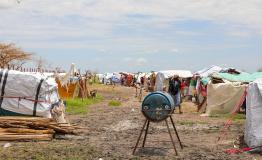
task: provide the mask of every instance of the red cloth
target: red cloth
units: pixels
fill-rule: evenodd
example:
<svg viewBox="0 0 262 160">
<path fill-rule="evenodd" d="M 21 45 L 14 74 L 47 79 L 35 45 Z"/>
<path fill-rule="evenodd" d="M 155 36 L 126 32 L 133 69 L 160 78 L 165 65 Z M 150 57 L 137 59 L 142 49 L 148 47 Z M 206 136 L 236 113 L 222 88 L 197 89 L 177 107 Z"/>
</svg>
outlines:
<svg viewBox="0 0 262 160">
<path fill-rule="evenodd" d="M 243 148 L 241 149 L 229 149 L 225 151 L 227 154 L 238 154 L 252 150 L 252 148 Z"/>
<path fill-rule="evenodd" d="M 181 90 L 185 90 L 184 89 L 186 85 L 185 81 L 184 83 L 183 81 L 181 84 Z"/>
<path fill-rule="evenodd" d="M 201 84 L 200 85 L 199 90 L 200 88 L 200 92 L 204 98 L 205 97 L 207 96 L 207 87 L 205 85 Z"/>
</svg>

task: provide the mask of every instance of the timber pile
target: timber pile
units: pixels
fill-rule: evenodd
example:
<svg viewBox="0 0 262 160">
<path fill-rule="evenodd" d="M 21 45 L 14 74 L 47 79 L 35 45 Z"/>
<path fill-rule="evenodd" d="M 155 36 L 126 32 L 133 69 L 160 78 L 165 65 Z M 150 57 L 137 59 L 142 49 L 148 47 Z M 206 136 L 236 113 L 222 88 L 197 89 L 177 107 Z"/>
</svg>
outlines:
<svg viewBox="0 0 262 160">
<path fill-rule="evenodd" d="M 52 140 L 55 134 L 76 134 L 76 129 L 79 129 L 75 126 L 72 126 L 68 124 L 59 124 L 52 119 L 37 117 L 0 117 L 0 141 L 47 141 Z"/>
</svg>

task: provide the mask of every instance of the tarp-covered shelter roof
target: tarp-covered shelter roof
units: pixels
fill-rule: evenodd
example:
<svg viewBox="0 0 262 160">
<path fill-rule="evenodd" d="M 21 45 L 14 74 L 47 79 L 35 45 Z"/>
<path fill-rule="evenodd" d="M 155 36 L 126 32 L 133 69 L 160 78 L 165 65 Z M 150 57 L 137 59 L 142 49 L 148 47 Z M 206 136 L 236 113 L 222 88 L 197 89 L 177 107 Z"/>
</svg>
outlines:
<svg viewBox="0 0 262 160">
<path fill-rule="evenodd" d="M 162 73 L 166 79 L 169 78 L 174 77 L 172 76 L 177 75 L 182 78 L 189 78 L 193 77 L 193 73 L 192 75 L 191 71 L 185 70 L 167 70 L 163 71 L 159 71 L 158 73 Z"/>
<path fill-rule="evenodd" d="M 218 66 L 213 65 L 208 68 L 205 68 L 201 70 L 196 72 L 195 74 L 201 75 L 199 76 L 201 77 L 207 77 L 214 73 L 217 73 L 223 70 L 224 69 Z"/>
<path fill-rule="evenodd" d="M 227 80 L 231 82 L 240 82 L 247 83 L 252 82 L 259 78 L 262 78 L 262 72 L 256 72 L 252 74 L 244 72 L 239 73 L 241 74 L 237 74 L 221 73 L 216 73 L 211 76 L 215 78 Z"/>
</svg>

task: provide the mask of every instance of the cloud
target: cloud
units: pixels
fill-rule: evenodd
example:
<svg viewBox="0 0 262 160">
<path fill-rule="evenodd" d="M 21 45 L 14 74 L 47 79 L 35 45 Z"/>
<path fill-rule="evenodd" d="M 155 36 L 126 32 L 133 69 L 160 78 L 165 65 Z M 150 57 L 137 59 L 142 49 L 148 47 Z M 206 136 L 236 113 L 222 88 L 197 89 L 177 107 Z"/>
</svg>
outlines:
<svg viewBox="0 0 262 160">
<path fill-rule="evenodd" d="M 122 0 L 101 0 L 97 1 L 91 0 L 77 0 L 73 1 L 69 0 L 47 0 L 43 1 L 27 0 L 23 0 L 20 5 L 15 4 L 15 0 L 1 0 L 0 6 L 4 6 L 13 7 L 7 12 L 5 11 L 0 14 L 4 17 L 8 16 L 7 25 L 12 26 L 12 22 L 18 21 L 23 23 L 21 20 L 25 21 L 26 26 L 22 25 L 23 29 L 30 28 L 30 26 L 47 24 L 49 26 L 55 26 L 59 29 L 68 27 L 77 28 L 78 24 L 84 33 L 88 29 L 91 33 L 101 28 L 101 31 L 110 31 L 117 25 L 125 24 L 130 25 L 134 25 L 138 22 L 144 24 L 153 25 L 160 28 L 169 26 L 169 22 L 185 20 L 207 20 L 219 24 L 233 25 L 232 24 L 244 25 L 248 28 L 260 31 L 262 30 L 262 21 L 261 17 L 262 13 L 262 1 L 258 0 L 223 0 L 197 0 L 199 1 L 191 0 L 163 0 L 160 2 L 157 0 L 142 0 L 138 1 Z M 191 35 L 198 34 L 188 31 L 177 31 L 178 34 Z M 137 15 L 142 18 L 133 20 L 129 15 Z M 74 26 L 73 22 L 77 23 Z M 33 29 L 32 32 L 38 29 Z M 20 27 L 21 25 L 16 26 Z"/>
<path fill-rule="evenodd" d="M 140 66 L 143 65 L 144 65 L 148 62 L 147 59 L 146 59 L 142 57 L 141 57 L 137 59 L 136 60 L 136 65 Z"/>
<path fill-rule="evenodd" d="M 197 0 L 137 0 L 62 0 L 23 0 L 18 5 L 15 0 L 0 0 L 0 7 L 1 20 L 0 27 L 0 41 L 14 42 L 23 48 L 37 51 L 44 49 L 55 50 L 57 49 L 73 51 L 83 49 L 105 54 L 127 54 L 131 59 L 122 60 L 128 62 L 132 61 L 137 65 L 143 65 L 148 64 L 147 56 L 156 54 L 167 53 L 194 52 L 219 50 L 220 51 L 225 48 L 239 45 L 240 44 L 224 44 L 223 38 L 228 37 L 239 37 L 245 39 L 246 36 L 256 38 L 262 35 L 262 0 Z M 205 22 L 206 24 L 196 29 L 194 25 L 197 22 Z M 218 27 L 210 31 L 210 24 Z M 220 40 L 215 38 L 222 36 Z M 217 31 L 215 34 L 213 30 Z"/>
<path fill-rule="evenodd" d="M 140 66 L 142 66 L 147 64 L 148 62 L 148 60 L 146 58 L 142 57 L 137 57 L 139 58 L 135 57 L 125 57 L 124 59 L 123 57 L 123 62 L 125 65 L 132 66 L 137 66 L 135 67 Z"/>
</svg>

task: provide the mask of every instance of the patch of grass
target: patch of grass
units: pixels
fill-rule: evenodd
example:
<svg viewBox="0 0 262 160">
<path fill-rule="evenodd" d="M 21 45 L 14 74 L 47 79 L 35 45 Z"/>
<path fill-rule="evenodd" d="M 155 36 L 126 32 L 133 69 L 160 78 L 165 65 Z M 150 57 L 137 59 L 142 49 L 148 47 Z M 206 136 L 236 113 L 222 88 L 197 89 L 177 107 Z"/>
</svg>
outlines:
<svg viewBox="0 0 262 160">
<path fill-rule="evenodd" d="M 103 99 L 104 98 L 100 95 L 97 95 L 97 97 L 93 99 L 94 98 L 87 98 L 82 100 L 81 98 L 70 99 L 66 101 L 67 105 L 66 110 L 67 113 L 72 114 L 87 114 L 88 112 L 88 106 L 94 104 L 101 102 Z"/>
<path fill-rule="evenodd" d="M 234 115 L 232 119 L 234 121 L 241 121 L 246 119 L 246 115 L 244 114 L 236 114 L 235 117 Z M 221 118 L 228 119 L 233 116 L 231 114 L 222 114 L 220 115 L 213 115 L 209 117 L 214 118 Z"/>
<path fill-rule="evenodd" d="M 110 102 L 109 100 L 108 106 L 121 106 L 121 102 L 116 100 L 111 100 Z"/>
<path fill-rule="evenodd" d="M 209 124 L 207 122 L 199 121 L 193 121 L 185 120 L 181 121 L 182 120 L 175 122 L 181 125 L 185 125 L 192 126 L 195 124 Z"/>
</svg>

